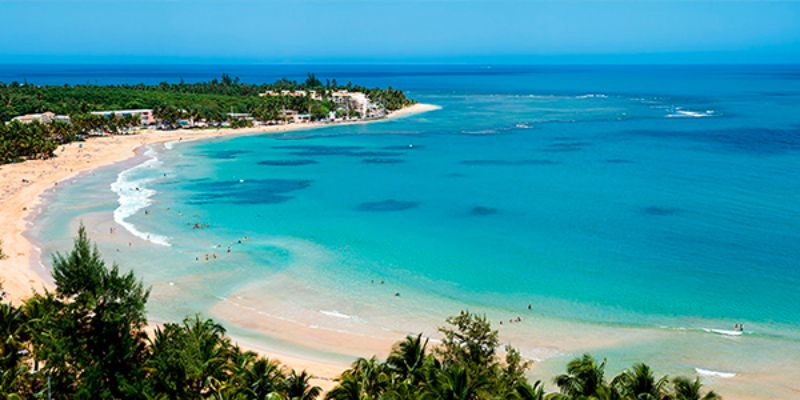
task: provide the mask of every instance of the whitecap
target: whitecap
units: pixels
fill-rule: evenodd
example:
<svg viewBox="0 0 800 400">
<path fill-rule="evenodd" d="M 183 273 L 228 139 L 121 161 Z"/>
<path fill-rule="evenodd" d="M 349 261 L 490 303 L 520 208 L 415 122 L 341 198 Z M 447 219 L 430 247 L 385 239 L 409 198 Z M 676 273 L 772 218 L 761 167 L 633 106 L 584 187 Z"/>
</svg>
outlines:
<svg viewBox="0 0 800 400">
<path fill-rule="evenodd" d="M 466 131 L 467 130 L 462 131 L 463 134 L 472 135 L 487 135 L 494 134 L 498 133 L 498 131 L 494 129 L 482 129 L 484 130 Z"/>
<path fill-rule="evenodd" d="M 115 181 L 110 186 L 112 191 L 117 193 L 119 206 L 114 210 L 113 215 L 114 221 L 125 228 L 128 232 L 141 239 L 160 245 L 170 247 L 169 238 L 165 236 L 141 231 L 134 225 L 126 220 L 134 215 L 139 211 L 151 205 L 152 201 L 151 199 L 157 192 L 144 186 L 148 183 L 152 182 L 155 178 L 150 178 L 134 179 L 133 177 L 136 172 L 147 169 L 152 169 L 160 167 L 161 163 L 152 149 L 149 148 L 144 154 L 149 157 L 146 161 L 136 166 L 121 172 Z"/>
<path fill-rule="evenodd" d="M 355 317 L 345 314 L 341 313 L 335 310 L 329 310 L 331 311 L 325 310 L 319 310 L 319 312 L 325 315 L 337 318 L 346 319 L 352 319 Z"/>
<path fill-rule="evenodd" d="M 608 96 L 604 94 L 590 94 L 579 95 L 574 98 L 578 99 L 582 99 L 599 98 L 608 98 Z"/>
<path fill-rule="evenodd" d="M 715 115 L 715 111 L 713 110 L 697 111 L 685 110 L 677 108 L 671 113 L 666 115 L 667 118 L 700 118 L 711 117 Z"/>
<path fill-rule="evenodd" d="M 738 374 L 730 372 L 724 372 L 711 370 L 695 367 L 694 369 L 699 375 L 703 376 L 714 377 L 724 378 L 726 379 L 733 378 Z"/>
<path fill-rule="evenodd" d="M 702 330 L 708 333 L 712 333 L 725 336 L 742 336 L 743 332 L 738 330 L 713 329 L 709 328 L 702 328 Z"/>
</svg>

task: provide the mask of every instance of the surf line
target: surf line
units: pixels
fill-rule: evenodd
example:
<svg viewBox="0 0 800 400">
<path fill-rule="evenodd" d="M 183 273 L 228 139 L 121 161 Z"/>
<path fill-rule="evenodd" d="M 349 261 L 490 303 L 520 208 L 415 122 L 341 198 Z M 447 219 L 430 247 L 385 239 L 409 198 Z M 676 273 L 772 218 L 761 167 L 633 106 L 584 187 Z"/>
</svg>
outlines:
<svg viewBox="0 0 800 400">
<path fill-rule="evenodd" d="M 155 169 L 162 165 L 152 147 L 148 147 L 144 154 L 148 159 L 140 164 L 119 173 L 115 182 L 110 185 L 111 190 L 118 195 L 118 206 L 113 213 L 113 218 L 115 222 L 123 227 L 131 234 L 143 240 L 167 247 L 171 246 L 168 237 L 152 233 L 140 231 L 134 224 L 130 223 L 127 219 L 152 204 L 152 198 L 157 192 L 145 186 L 156 179 L 152 177 L 135 179 L 135 175 L 144 171 Z"/>
</svg>

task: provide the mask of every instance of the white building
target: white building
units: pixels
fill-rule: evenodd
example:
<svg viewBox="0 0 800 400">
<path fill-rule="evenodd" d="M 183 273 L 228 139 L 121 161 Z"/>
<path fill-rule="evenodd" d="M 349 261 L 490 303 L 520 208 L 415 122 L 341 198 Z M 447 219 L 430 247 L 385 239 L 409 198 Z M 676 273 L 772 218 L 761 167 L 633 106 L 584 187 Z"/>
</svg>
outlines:
<svg viewBox="0 0 800 400">
<path fill-rule="evenodd" d="M 101 115 L 108 118 L 112 115 L 120 116 L 139 115 L 141 120 L 141 125 L 153 125 L 156 121 L 152 109 L 131 109 L 127 110 L 115 110 L 101 111 L 91 112 L 91 114 L 96 115 Z"/>
<path fill-rule="evenodd" d="M 331 93 L 331 97 L 334 102 L 339 105 L 348 108 L 349 110 L 358 112 L 363 117 L 368 117 L 371 103 L 365 93 L 357 92 L 350 92 L 345 90 L 341 90 Z"/>
<path fill-rule="evenodd" d="M 33 114 L 28 114 L 12 118 L 12 121 L 17 121 L 23 123 L 30 123 L 35 121 L 44 124 L 48 124 L 54 122 L 61 122 L 70 123 L 70 117 L 63 115 L 56 115 L 54 112 L 48 112 Z"/>
</svg>

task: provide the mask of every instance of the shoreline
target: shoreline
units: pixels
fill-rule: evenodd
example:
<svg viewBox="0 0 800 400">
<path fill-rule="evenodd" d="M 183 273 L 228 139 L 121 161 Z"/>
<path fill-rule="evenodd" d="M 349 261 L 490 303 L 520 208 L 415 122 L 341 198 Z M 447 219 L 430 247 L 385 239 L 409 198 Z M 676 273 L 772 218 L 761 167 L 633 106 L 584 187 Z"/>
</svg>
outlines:
<svg viewBox="0 0 800 400">
<path fill-rule="evenodd" d="M 0 206 L 4 210 L 0 215 L 0 226 L 6 227 L 0 234 L 0 245 L 6 258 L 0 260 L 0 284 L 13 303 L 20 303 L 38 290 L 51 287 L 51 283 L 44 278 L 47 271 L 40 271 L 40 262 L 37 247 L 26 234 L 34 218 L 46 205 L 42 200 L 43 195 L 61 182 L 78 177 L 82 174 L 136 157 L 139 149 L 147 145 L 159 143 L 207 140 L 216 138 L 279 133 L 386 121 L 440 109 L 437 105 L 417 103 L 392 112 L 382 119 L 334 123 L 315 123 L 279 125 L 233 129 L 229 128 L 202 130 L 181 130 L 169 131 L 141 130 L 134 134 L 92 138 L 84 142 L 74 142 L 59 146 L 52 158 L 41 160 L 28 160 L 19 163 L 0 165 Z"/>
</svg>

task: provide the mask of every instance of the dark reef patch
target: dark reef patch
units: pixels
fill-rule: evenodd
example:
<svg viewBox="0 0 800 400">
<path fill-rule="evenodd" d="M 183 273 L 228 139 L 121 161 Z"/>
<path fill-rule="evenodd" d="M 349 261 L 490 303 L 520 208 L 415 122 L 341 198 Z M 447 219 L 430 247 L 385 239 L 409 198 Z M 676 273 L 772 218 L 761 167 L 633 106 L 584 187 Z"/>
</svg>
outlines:
<svg viewBox="0 0 800 400">
<path fill-rule="evenodd" d="M 391 200 L 383 200 L 385 201 L 369 202 L 360 203 L 356 208 L 360 211 L 382 212 L 395 211 L 401 211 L 416 208 L 419 204 L 419 202 Z"/>
<path fill-rule="evenodd" d="M 385 151 L 377 151 L 365 150 L 361 147 L 355 146 L 282 146 L 282 148 L 295 150 L 288 153 L 295 156 L 304 157 L 337 156 L 358 157 L 383 157 L 402 156 L 404 153 Z"/>
<path fill-rule="evenodd" d="M 549 152 L 572 152 L 579 151 L 588 146 L 593 144 L 589 142 L 557 142 L 549 145 L 542 151 Z"/>
<path fill-rule="evenodd" d="M 401 156 L 404 154 L 396 152 L 376 151 L 360 151 L 358 152 L 351 152 L 348 156 L 359 157 L 394 157 Z"/>
<path fill-rule="evenodd" d="M 654 216 L 667 216 L 674 215 L 682 211 L 677 208 L 664 207 L 652 206 L 648 206 L 650 207 L 645 207 L 641 209 L 644 214 Z"/>
<path fill-rule="evenodd" d="M 360 146 L 338 146 L 316 145 L 281 145 L 279 146 L 272 146 L 273 149 L 287 150 L 291 150 L 290 154 L 298 156 L 305 156 L 309 157 L 318 156 L 343 155 L 350 155 L 351 153 L 364 149 Z"/>
<path fill-rule="evenodd" d="M 405 160 L 394 158 L 367 158 L 362 160 L 363 163 L 372 164 L 392 164 L 403 163 L 404 161 Z"/>
<path fill-rule="evenodd" d="M 762 154 L 775 154 L 800 150 L 800 128 L 771 129 L 754 127 L 750 128 L 721 129 L 679 131 L 675 130 L 636 130 L 626 131 L 630 135 L 661 139 L 665 140 L 678 139 L 710 144 L 732 151 Z"/>
<path fill-rule="evenodd" d="M 258 162 L 259 165 L 272 166 L 296 166 L 316 164 L 318 163 L 317 161 L 308 159 L 288 159 L 284 160 L 267 160 Z"/>
<path fill-rule="evenodd" d="M 273 149 L 300 150 L 310 150 L 308 151 L 316 150 L 320 151 L 325 150 L 333 150 L 350 151 L 363 149 L 363 146 L 356 146 L 316 145 L 279 145 L 277 146 L 272 146 Z"/>
<path fill-rule="evenodd" d="M 496 214 L 500 211 L 498 209 L 489 207 L 481 206 L 474 206 L 470 211 L 470 215 L 475 216 L 487 216 Z"/>
<path fill-rule="evenodd" d="M 606 159 L 605 161 L 606 163 L 615 164 L 630 164 L 634 162 L 632 160 L 624 159 Z"/>
<path fill-rule="evenodd" d="M 209 151 L 200 153 L 205 157 L 213 159 L 224 160 L 234 159 L 238 156 L 242 154 L 250 153 L 250 151 L 242 150 L 219 150 L 215 151 Z"/>
<path fill-rule="evenodd" d="M 527 159 L 523 160 L 464 160 L 459 163 L 464 165 L 479 166 L 514 166 L 537 165 L 551 165 L 560 164 L 560 162 L 551 160 L 541 159 Z"/>
<path fill-rule="evenodd" d="M 195 192 L 189 203 L 198 205 L 214 203 L 231 204 L 273 204 L 285 202 L 293 198 L 290 193 L 304 189 L 311 185 L 312 180 L 272 179 L 254 179 L 250 180 L 219 181 L 203 180 L 196 181 L 187 187 L 188 190 Z"/>
</svg>

